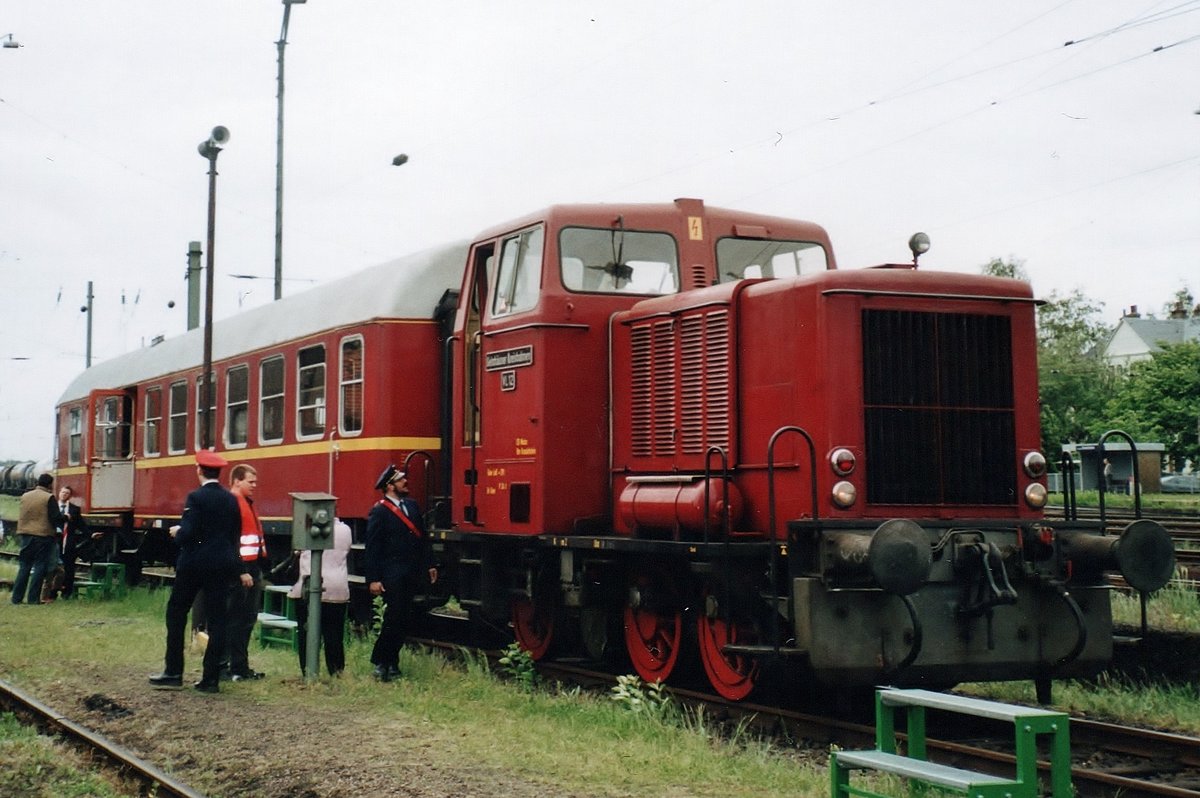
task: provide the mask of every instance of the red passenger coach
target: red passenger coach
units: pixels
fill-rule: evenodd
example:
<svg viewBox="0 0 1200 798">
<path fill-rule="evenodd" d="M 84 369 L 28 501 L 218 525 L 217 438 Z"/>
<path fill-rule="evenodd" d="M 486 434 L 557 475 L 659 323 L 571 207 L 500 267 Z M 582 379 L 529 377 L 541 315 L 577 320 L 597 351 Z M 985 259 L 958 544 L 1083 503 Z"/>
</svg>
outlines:
<svg viewBox="0 0 1200 798">
<path fill-rule="evenodd" d="M 213 327 L 213 441 L 227 461 L 250 463 L 261 472 L 257 506 L 269 530 L 290 535 L 291 491 L 327 491 L 340 498 L 342 510 L 363 516 L 375 497 L 370 475 L 413 450 L 438 454 L 440 434 L 438 387 L 441 381 L 438 326 L 431 313 L 444 293 L 459 282 L 464 248 L 458 245 L 380 265 L 306 293 L 217 322 Z M 81 497 L 90 520 L 119 529 L 122 548 L 146 548 L 150 559 L 173 561 L 172 549 L 162 533 L 179 516 L 186 494 L 196 486 L 194 456 L 201 440 L 202 328 L 103 363 L 84 372 L 65 390 L 58 407 L 58 478 Z M 280 540 L 275 547 L 281 555 L 290 552 L 290 542 Z"/>
<path fill-rule="evenodd" d="M 1031 678 L 1047 696 L 1051 678 L 1095 672 L 1111 657 L 1112 634 L 1106 570 L 1118 569 L 1135 589 L 1156 590 L 1174 568 L 1170 538 L 1159 525 L 1140 520 L 1116 536 L 1097 522 L 1048 522 L 1044 517 L 1046 460 L 1039 450 L 1034 298 L 1024 282 L 891 265 L 839 272 L 826 231 L 811 223 L 712 208 L 690 198 L 670 204 L 557 206 L 480 234 L 473 243 L 412 256 L 221 321 L 214 326 L 215 440 L 224 457 L 260 468 L 259 507 L 281 533 L 288 531 L 289 491 L 326 491 L 338 497 L 337 512 L 361 534 L 375 476 L 387 463 L 409 461 L 444 575 L 424 599 L 435 607 L 453 594 L 484 627 L 512 627 L 517 641 L 537 658 L 561 652 L 617 661 L 650 681 L 701 669 L 714 690 L 737 701 L 763 682 L 767 664 L 787 663 L 784 691 L 811 692 L 833 685 L 926 684 Z M 88 515 L 119 528 L 128 557 L 158 557 L 156 545 L 195 482 L 201 330 L 89 369 L 70 386 L 59 405 L 59 476 L 84 496 Z"/>
</svg>

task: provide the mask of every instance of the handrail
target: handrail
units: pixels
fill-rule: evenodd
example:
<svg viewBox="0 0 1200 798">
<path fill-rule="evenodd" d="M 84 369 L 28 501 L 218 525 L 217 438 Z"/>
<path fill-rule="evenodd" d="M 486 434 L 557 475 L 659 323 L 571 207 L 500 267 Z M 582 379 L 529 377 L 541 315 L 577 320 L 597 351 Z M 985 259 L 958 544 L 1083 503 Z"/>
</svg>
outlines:
<svg viewBox="0 0 1200 798">
<path fill-rule="evenodd" d="M 1141 519 L 1141 503 L 1140 478 L 1137 447 L 1132 437 L 1126 432 L 1119 430 L 1109 430 L 1100 436 L 1097 446 L 1097 480 L 1099 487 L 1099 512 L 1102 531 L 1106 530 L 1105 515 L 1105 496 L 1107 487 L 1103 472 L 1105 456 L 1104 442 L 1112 435 L 1123 437 L 1130 446 L 1133 471 L 1133 484 L 1131 490 L 1134 497 L 1134 520 Z"/>
<path fill-rule="evenodd" d="M 770 546 L 769 573 L 770 577 L 770 588 L 773 592 L 777 590 L 778 546 L 774 473 L 774 449 L 776 441 L 785 433 L 792 432 L 800 434 L 808 444 L 810 459 L 811 508 L 813 524 L 819 524 L 818 495 L 816 477 L 816 458 L 815 445 L 811 436 L 806 430 L 797 426 L 785 426 L 778 429 L 769 439 L 767 457 L 768 499 Z M 779 614 L 777 609 L 771 613 L 772 621 L 772 643 L 777 655 L 779 651 Z M 793 609 L 789 601 L 789 623 L 795 623 L 791 616 Z"/>
<path fill-rule="evenodd" d="M 703 539 L 705 544 L 710 543 L 709 526 L 711 459 L 714 453 L 719 455 L 721 459 L 722 490 L 723 498 L 722 511 L 723 549 L 723 570 L 721 604 L 727 624 L 732 625 L 732 603 L 729 599 L 730 583 L 732 579 L 731 548 L 731 516 L 729 504 L 729 473 L 727 452 L 721 447 L 712 444 L 705 452 L 704 503 L 704 522 Z"/>
</svg>

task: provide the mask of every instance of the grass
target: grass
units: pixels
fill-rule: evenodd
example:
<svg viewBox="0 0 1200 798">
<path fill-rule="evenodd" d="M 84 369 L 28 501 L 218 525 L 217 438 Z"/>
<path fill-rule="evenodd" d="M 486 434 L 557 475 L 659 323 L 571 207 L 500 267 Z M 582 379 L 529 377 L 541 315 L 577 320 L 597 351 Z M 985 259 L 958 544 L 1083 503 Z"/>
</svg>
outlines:
<svg viewBox="0 0 1200 798">
<path fill-rule="evenodd" d="M 5 764 L 0 770 L 0 794 L 12 798 L 115 798 L 128 794 L 99 776 L 74 750 L 19 723 L 12 713 L 0 714 L 0 761 Z"/>
<path fill-rule="evenodd" d="M 700 715 L 661 717 L 633 711 L 606 697 L 549 685 L 535 689 L 503 679 L 477 659 L 462 667 L 439 655 L 405 649 L 400 664 L 407 677 L 385 691 L 371 679 L 367 641 L 352 641 L 347 650 L 347 671 L 343 678 L 306 685 L 280 675 L 299 677 L 294 652 L 278 649 L 252 650 L 252 663 L 272 678 L 238 687 L 240 696 L 261 706 L 264 714 L 297 712 L 309 706 L 384 728 L 397 721 L 398 713 L 410 724 L 419 725 L 423 740 L 448 762 L 473 762 L 483 773 L 490 769 L 547 786 L 550 793 L 629 795 L 764 796 L 818 795 L 828 791 L 823 757 L 808 765 L 798 764 L 796 755 L 746 733 L 731 741 L 714 730 L 720 725 Z M 125 601 L 73 601 L 37 609 L 14 607 L 0 597 L 0 638 L 20 644 L 0 646 L 0 676 L 43 696 L 75 669 L 89 667 L 121 672 L 153 672 L 161 661 L 163 640 L 162 621 L 167 591 L 135 589 Z M 196 655 L 188 653 L 188 674 L 199 669 Z"/>
</svg>

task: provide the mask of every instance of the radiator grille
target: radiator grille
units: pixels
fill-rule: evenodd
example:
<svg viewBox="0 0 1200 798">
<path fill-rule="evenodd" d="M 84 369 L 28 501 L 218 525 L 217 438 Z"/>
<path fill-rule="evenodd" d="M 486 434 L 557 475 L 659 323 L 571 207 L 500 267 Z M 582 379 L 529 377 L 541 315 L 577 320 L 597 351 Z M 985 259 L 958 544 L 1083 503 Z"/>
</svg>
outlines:
<svg viewBox="0 0 1200 798">
<path fill-rule="evenodd" d="M 672 321 L 660 321 L 635 326 L 631 333 L 631 451 L 636 456 L 670 455 L 674 452 L 675 340 Z"/>
<path fill-rule="evenodd" d="M 729 330 L 727 310 L 687 317 L 681 321 L 681 370 L 680 432 L 682 452 L 686 454 L 703 454 L 709 446 L 719 446 L 728 450 L 730 427 Z"/>
<path fill-rule="evenodd" d="M 1007 316 L 868 310 L 863 312 L 863 372 L 868 504 L 1012 505 L 1016 502 L 1011 326 Z"/>
<path fill-rule="evenodd" d="M 631 332 L 631 453 L 638 457 L 703 454 L 710 445 L 729 449 L 731 432 L 730 330 L 728 310 L 722 310 L 688 316 L 678 320 L 662 320 L 635 325 Z"/>
</svg>

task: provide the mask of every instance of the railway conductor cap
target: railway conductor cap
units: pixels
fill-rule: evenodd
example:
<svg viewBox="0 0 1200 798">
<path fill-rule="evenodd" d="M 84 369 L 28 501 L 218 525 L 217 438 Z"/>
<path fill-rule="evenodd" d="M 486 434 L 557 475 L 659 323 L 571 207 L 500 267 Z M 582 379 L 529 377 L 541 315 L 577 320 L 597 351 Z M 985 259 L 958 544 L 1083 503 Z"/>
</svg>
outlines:
<svg viewBox="0 0 1200 798">
<path fill-rule="evenodd" d="M 197 451 L 196 458 L 196 464 L 203 468 L 207 468 L 220 469 L 228 465 L 227 461 L 213 451 L 208 449 Z"/>
<path fill-rule="evenodd" d="M 375 490 L 385 490 L 389 484 L 405 476 L 405 472 L 399 469 L 393 464 L 389 464 L 381 474 L 375 485 Z"/>
</svg>

